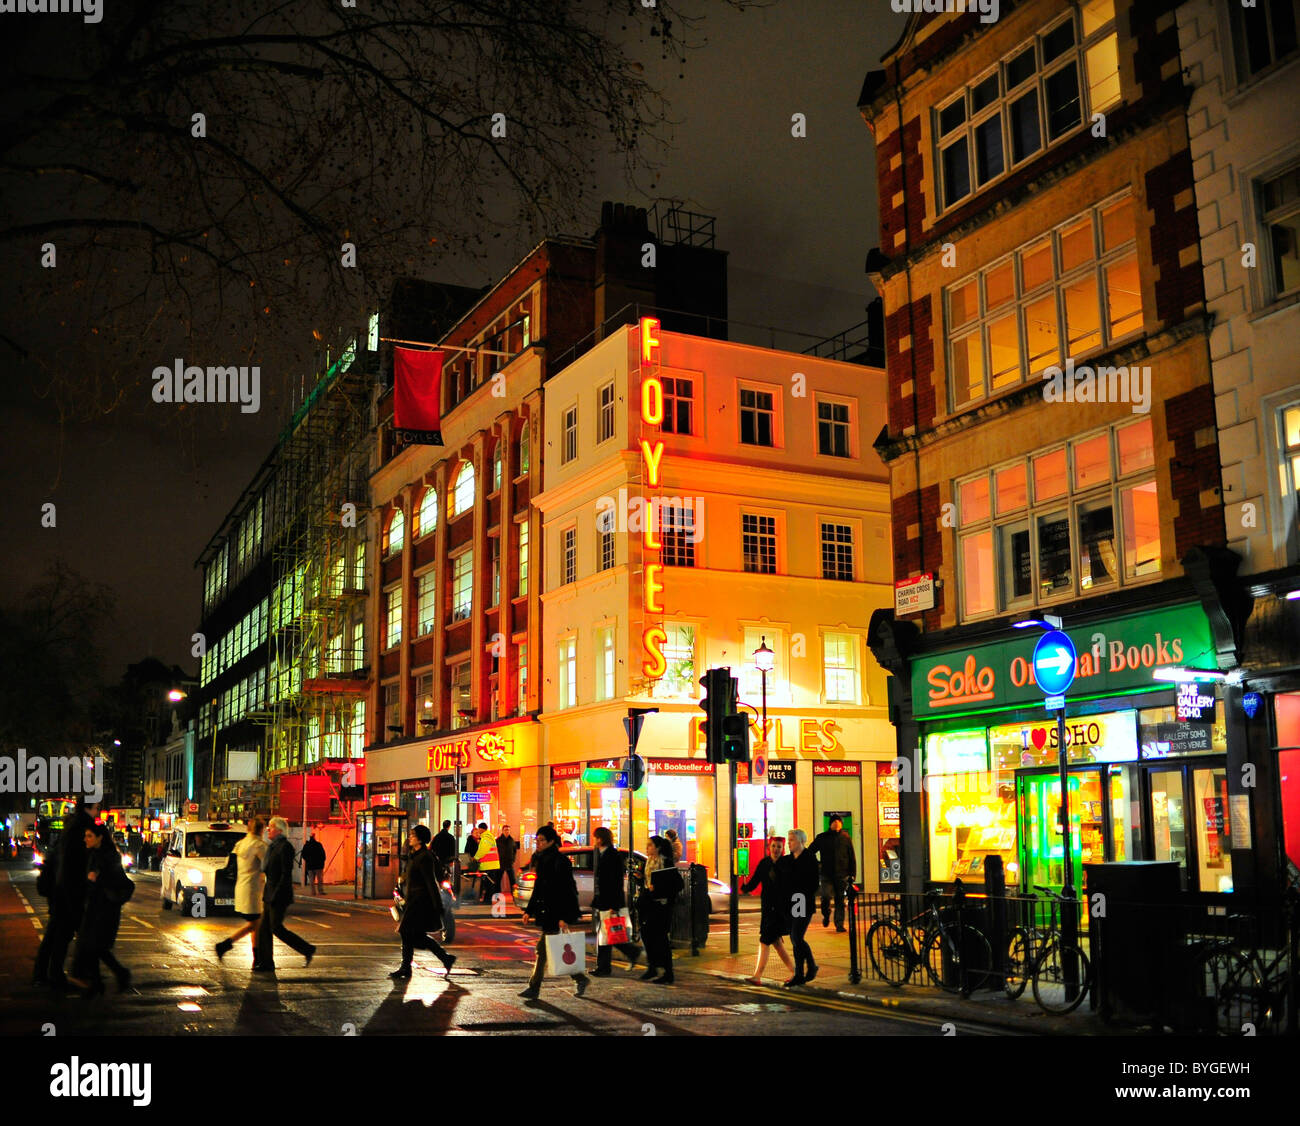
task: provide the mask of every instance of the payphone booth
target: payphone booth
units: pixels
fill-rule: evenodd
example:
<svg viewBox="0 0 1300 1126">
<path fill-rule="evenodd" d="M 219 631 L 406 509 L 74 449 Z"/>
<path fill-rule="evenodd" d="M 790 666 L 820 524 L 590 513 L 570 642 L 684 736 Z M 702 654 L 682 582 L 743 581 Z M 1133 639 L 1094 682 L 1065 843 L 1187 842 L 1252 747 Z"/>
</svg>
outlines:
<svg viewBox="0 0 1300 1126">
<path fill-rule="evenodd" d="M 390 899 L 400 879 L 400 857 L 408 830 L 409 813 L 403 809 L 385 806 L 357 812 L 357 839 L 355 894 L 360 899 Z"/>
</svg>

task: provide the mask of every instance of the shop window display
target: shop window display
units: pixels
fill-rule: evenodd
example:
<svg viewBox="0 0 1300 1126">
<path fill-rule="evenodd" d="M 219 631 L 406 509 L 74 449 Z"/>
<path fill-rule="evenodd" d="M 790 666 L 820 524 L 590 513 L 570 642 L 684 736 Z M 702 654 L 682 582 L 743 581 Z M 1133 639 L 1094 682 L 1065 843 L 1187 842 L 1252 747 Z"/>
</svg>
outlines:
<svg viewBox="0 0 1300 1126">
<path fill-rule="evenodd" d="M 1013 886 L 1018 880 L 1015 777 L 1011 771 L 982 772 L 927 777 L 930 863 L 931 879 L 947 881 L 959 878 L 968 883 L 983 883 L 986 860 L 994 854 L 1002 858 L 1008 884 Z"/>
</svg>

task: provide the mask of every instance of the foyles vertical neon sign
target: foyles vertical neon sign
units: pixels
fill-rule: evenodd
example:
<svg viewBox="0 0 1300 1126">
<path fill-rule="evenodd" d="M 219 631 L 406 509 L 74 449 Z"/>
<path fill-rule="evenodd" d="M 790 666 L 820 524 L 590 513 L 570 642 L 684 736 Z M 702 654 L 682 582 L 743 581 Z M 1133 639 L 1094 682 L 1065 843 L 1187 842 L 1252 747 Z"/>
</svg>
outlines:
<svg viewBox="0 0 1300 1126">
<path fill-rule="evenodd" d="M 641 418 L 644 430 L 661 428 L 664 415 L 663 383 L 654 372 L 658 360 L 660 320 L 646 316 L 639 321 L 640 360 L 642 376 L 640 388 Z M 656 534 L 656 507 L 647 496 L 643 524 L 643 597 L 646 616 L 662 614 L 662 560 L 655 561 L 649 553 L 662 549 Z M 663 650 L 668 635 L 660 624 L 643 628 L 643 675 L 655 681 L 667 671 Z M 640 442 L 647 488 L 659 487 L 664 442 L 657 437 L 653 444 L 643 436 Z"/>
</svg>

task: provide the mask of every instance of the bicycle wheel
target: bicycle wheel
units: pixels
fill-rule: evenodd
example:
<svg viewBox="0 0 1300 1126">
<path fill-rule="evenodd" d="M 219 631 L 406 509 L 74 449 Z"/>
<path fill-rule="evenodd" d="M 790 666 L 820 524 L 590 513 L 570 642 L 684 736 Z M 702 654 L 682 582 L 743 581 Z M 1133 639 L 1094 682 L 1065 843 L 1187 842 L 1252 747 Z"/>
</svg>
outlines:
<svg viewBox="0 0 1300 1126">
<path fill-rule="evenodd" d="M 1087 994 L 1091 982 L 1089 961 L 1083 951 L 1076 947 L 1063 945 L 1058 938 L 1053 938 L 1036 961 L 1033 971 L 1033 993 L 1036 1001 L 1044 1011 L 1056 1014 L 1070 1013 L 1081 1004 Z M 1066 980 L 1066 967 L 1072 960 L 1076 969 L 1073 986 Z"/>
<path fill-rule="evenodd" d="M 1016 928 L 1010 936 L 1004 958 L 1004 989 L 1009 999 L 1019 999 L 1029 982 L 1031 945 L 1029 932 L 1022 928 Z"/>
<path fill-rule="evenodd" d="M 1207 1035 L 1242 1035 L 1244 1026 L 1260 1024 L 1265 1015 L 1265 990 L 1254 960 L 1231 947 L 1215 945 L 1209 948 L 1196 960 L 1193 981 L 1193 1005 L 1192 1020 L 1195 1031 Z"/>
<path fill-rule="evenodd" d="M 968 997 L 972 993 L 996 987 L 998 976 L 994 970 L 991 946 L 986 936 L 980 931 L 971 927 L 961 929 L 961 963 L 959 976 L 961 996 Z"/>
<path fill-rule="evenodd" d="M 906 935 L 896 924 L 887 920 L 879 920 L 870 927 L 866 937 L 866 945 L 872 967 L 877 977 L 895 987 L 903 986 L 911 976 L 913 965 L 913 955 Z"/>
<path fill-rule="evenodd" d="M 931 981 L 946 991 L 967 996 L 990 980 L 992 973 L 991 947 L 984 935 L 972 927 L 953 927 L 933 931 L 926 942 L 923 958 Z"/>
</svg>

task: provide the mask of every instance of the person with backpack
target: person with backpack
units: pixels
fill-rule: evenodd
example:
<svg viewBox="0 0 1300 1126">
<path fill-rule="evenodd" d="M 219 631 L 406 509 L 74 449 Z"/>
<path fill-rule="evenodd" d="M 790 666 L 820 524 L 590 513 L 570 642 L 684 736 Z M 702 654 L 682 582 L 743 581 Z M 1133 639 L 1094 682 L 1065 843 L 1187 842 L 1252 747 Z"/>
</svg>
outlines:
<svg viewBox="0 0 1300 1126">
<path fill-rule="evenodd" d="M 637 908 L 648 965 L 640 980 L 666 985 L 674 983 L 671 942 L 669 938 L 674 900 L 684 887 L 684 882 L 674 863 L 671 843 L 661 836 L 650 837 L 650 847 L 645 866 L 642 890 L 637 899 Z"/>
<path fill-rule="evenodd" d="M 283 817 L 270 818 L 268 833 L 270 843 L 264 863 L 265 883 L 263 893 L 263 906 L 257 941 L 256 970 L 273 973 L 275 969 L 272 936 L 276 937 L 304 956 L 309 967 L 317 948 L 284 926 L 284 917 L 293 900 L 292 884 L 295 851 L 287 836 L 288 824 Z"/>
<path fill-rule="evenodd" d="M 543 930 L 537 945 L 537 957 L 526 988 L 518 995 L 532 1001 L 538 998 L 546 966 L 547 936 L 569 931 L 578 921 L 580 915 L 576 885 L 570 860 L 559 851 L 559 836 L 553 827 L 546 824 L 537 830 L 533 859 L 537 875 L 525 914 L 534 918 Z M 574 975 L 575 996 L 581 997 L 590 983 L 586 974 Z"/>
<path fill-rule="evenodd" d="M 106 825 L 93 824 L 84 830 L 83 838 L 87 859 L 86 887 L 83 914 L 80 922 L 72 975 L 68 975 L 68 982 L 81 988 L 86 997 L 103 994 L 104 986 L 99 967 L 101 961 L 114 972 L 121 992 L 131 987 L 131 973 L 117 959 L 112 951 L 120 925 L 122 906 L 134 895 L 134 885 L 123 869 L 120 854 Z"/>
</svg>

